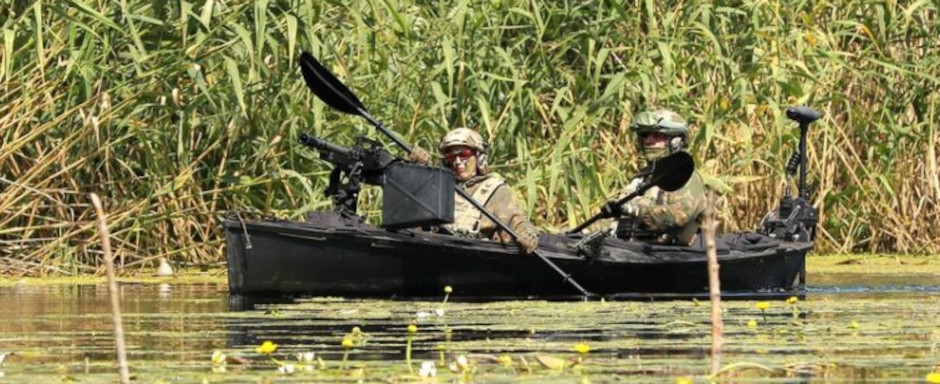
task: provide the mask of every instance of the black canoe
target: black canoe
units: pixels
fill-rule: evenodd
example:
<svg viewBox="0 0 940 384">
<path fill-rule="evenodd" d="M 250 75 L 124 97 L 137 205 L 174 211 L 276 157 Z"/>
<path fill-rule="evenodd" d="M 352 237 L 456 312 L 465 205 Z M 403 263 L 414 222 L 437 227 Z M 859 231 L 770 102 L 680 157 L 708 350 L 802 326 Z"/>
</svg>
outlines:
<svg viewBox="0 0 940 384">
<path fill-rule="evenodd" d="M 392 231 L 365 224 L 358 220 L 343 219 L 331 212 L 317 212 L 304 222 L 268 219 L 252 220 L 237 212 L 230 212 L 225 221 L 230 293 L 241 295 L 335 295 L 351 297 L 424 297 L 441 296 L 443 286 L 451 285 L 462 296 L 517 297 L 577 295 L 571 286 L 536 256 L 521 255 L 517 247 L 484 240 L 475 240 L 413 230 Z M 692 246 L 665 246 L 625 241 L 610 237 L 603 239 L 603 252 L 593 255 L 578 248 L 579 235 L 541 235 L 539 250 L 590 292 L 611 296 L 642 293 L 697 294 L 709 291 L 704 247 L 698 242 Z M 814 243 L 782 241 L 756 233 L 747 232 L 721 235 L 717 242 L 722 292 L 752 293 L 795 292 L 797 278 L 804 267 L 805 257 Z"/>
</svg>

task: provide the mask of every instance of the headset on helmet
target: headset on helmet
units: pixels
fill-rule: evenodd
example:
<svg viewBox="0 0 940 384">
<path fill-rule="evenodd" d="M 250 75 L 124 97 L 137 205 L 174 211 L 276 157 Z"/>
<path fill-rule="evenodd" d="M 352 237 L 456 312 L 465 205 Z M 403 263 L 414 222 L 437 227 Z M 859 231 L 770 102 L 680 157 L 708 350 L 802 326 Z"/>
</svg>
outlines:
<svg viewBox="0 0 940 384">
<path fill-rule="evenodd" d="M 470 129 L 461 127 L 452 130 L 443 137 L 438 147 L 439 152 L 444 155 L 447 148 L 458 146 L 464 146 L 472 148 L 477 151 L 477 162 L 478 174 L 485 174 L 488 170 L 488 158 L 487 153 L 488 145 L 479 133 Z"/>
</svg>

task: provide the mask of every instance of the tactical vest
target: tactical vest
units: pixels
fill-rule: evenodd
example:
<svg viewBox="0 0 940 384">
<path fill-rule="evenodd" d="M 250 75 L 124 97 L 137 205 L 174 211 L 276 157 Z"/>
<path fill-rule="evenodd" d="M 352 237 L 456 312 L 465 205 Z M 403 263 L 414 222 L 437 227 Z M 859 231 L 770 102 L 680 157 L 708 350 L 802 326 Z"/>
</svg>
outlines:
<svg viewBox="0 0 940 384">
<path fill-rule="evenodd" d="M 455 198 L 455 219 L 454 223 L 443 226 L 451 231 L 467 237 L 480 237 L 480 231 L 486 219 L 481 212 L 468 201 L 458 194 Z M 481 181 L 473 185 L 468 192 L 472 198 L 485 207 L 486 204 L 500 186 L 504 184 L 505 180 L 495 174 L 491 174 Z"/>
</svg>

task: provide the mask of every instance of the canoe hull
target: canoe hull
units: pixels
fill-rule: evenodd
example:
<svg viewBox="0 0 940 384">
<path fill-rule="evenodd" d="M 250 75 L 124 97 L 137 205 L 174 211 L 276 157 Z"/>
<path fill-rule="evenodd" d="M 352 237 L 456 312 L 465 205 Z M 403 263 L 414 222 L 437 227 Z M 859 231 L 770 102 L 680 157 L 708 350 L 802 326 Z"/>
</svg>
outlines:
<svg viewBox="0 0 940 384">
<path fill-rule="evenodd" d="M 424 297 L 441 296 L 443 286 L 451 285 L 463 296 L 516 297 L 541 297 L 573 295 L 577 293 L 554 271 L 535 256 L 518 254 L 516 249 L 486 242 L 463 241 L 447 244 L 410 233 L 384 233 L 380 230 L 341 230 L 311 226 L 301 223 L 228 220 L 225 222 L 230 293 L 246 295 L 333 295 L 351 297 Z M 708 279 L 704 252 L 661 252 L 662 257 L 641 254 L 624 262 L 592 261 L 571 253 L 543 251 L 559 266 L 590 291 L 604 295 L 656 293 L 694 294 L 708 292 Z M 751 254 L 734 252 L 719 256 L 722 290 L 730 292 L 792 292 L 795 288 L 794 282 L 802 269 L 812 243 L 797 243 Z"/>
</svg>

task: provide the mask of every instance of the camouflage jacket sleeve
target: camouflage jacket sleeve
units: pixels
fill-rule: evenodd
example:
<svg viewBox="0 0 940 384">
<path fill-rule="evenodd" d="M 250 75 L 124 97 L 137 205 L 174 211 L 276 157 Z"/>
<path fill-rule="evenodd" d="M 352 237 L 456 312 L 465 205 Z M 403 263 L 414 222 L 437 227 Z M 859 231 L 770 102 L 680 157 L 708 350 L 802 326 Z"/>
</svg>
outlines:
<svg viewBox="0 0 940 384">
<path fill-rule="evenodd" d="M 496 190 L 491 198 L 486 202 L 485 207 L 487 211 L 492 213 L 520 236 L 520 242 L 537 242 L 538 234 L 536 229 L 526 216 L 518 200 L 515 196 L 514 192 L 508 185 L 503 184 Z M 511 237 L 506 233 L 495 228 L 495 223 L 490 222 L 483 227 L 490 227 L 496 229 L 492 237 L 497 237 L 504 242 L 511 241 Z"/>
<path fill-rule="evenodd" d="M 636 215 L 647 228 L 654 230 L 667 232 L 677 230 L 690 225 L 691 221 L 697 219 L 705 209 L 705 197 L 704 184 L 700 175 L 696 172 L 684 187 L 674 192 L 665 192 L 653 187 L 645 194 L 628 203 L 636 207 Z"/>
</svg>

